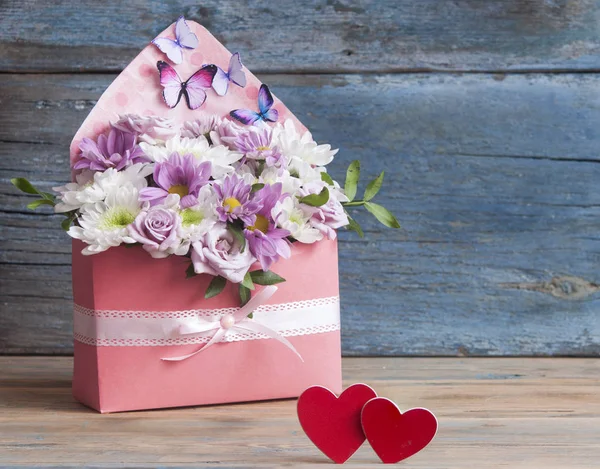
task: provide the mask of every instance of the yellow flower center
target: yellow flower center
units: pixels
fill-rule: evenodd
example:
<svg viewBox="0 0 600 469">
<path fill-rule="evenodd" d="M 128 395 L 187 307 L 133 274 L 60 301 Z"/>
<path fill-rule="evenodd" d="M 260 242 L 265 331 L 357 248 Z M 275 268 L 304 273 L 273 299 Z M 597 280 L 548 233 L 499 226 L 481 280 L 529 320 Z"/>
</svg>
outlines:
<svg viewBox="0 0 600 469">
<path fill-rule="evenodd" d="M 264 233 L 267 233 L 269 226 L 269 222 L 267 218 L 265 216 L 261 215 L 257 215 L 255 224 L 253 226 L 249 226 L 248 229 L 254 231 L 254 230 L 258 230 Z"/>
<path fill-rule="evenodd" d="M 270 150 L 270 147 L 268 146 L 258 146 L 257 149 L 259 151 L 265 151 Z"/>
<path fill-rule="evenodd" d="M 183 226 L 188 226 L 200 224 L 204 219 L 204 215 L 201 211 L 190 209 L 192 208 L 187 208 L 180 212 L 181 217 Z"/>
<path fill-rule="evenodd" d="M 123 228 L 130 224 L 135 220 L 136 214 L 132 213 L 127 209 L 123 207 L 115 207 L 106 211 L 99 225 L 100 228 L 104 230 L 113 230 Z"/>
<path fill-rule="evenodd" d="M 187 185 L 174 185 L 169 188 L 168 192 L 171 194 L 176 194 L 178 195 L 182 198 L 187 195 L 189 194 L 189 189 Z"/>
<path fill-rule="evenodd" d="M 233 197 L 230 197 L 223 200 L 223 207 L 229 212 L 227 213 L 232 213 L 235 208 L 241 206 L 241 205 L 240 201 Z"/>
<path fill-rule="evenodd" d="M 304 224 L 304 221 L 301 215 L 297 213 L 292 212 L 292 213 L 289 217 L 289 221 L 296 224 L 300 225 Z"/>
</svg>

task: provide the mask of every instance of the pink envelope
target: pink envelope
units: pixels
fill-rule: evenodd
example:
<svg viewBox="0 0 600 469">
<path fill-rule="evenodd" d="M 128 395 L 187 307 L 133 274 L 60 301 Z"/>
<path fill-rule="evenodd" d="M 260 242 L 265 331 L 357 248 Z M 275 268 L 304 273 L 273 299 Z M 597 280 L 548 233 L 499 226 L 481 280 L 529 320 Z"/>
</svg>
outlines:
<svg viewBox="0 0 600 469">
<path fill-rule="evenodd" d="M 103 413 L 108 412 L 296 397 L 310 385 L 323 385 L 337 393 L 341 392 L 341 363 L 337 242 L 326 240 L 313 244 L 293 243 L 291 259 L 280 259 L 271 269 L 286 279 L 272 296 L 255 310 L 253 320 L 268 326 L 289 341 L 299 356 L 280 341 L 262 334 L 230 333 L 220 342 L 186 359 L 168 362 L 165 358 L 180 357 L 201 350 L 208 338 L 180 334 L 181 327 L 191 321 L 216 320 L 237 310 L 239 298 L 234 286 L 228 285 L 223 293 L 206 301 L 203 294 L 212 277 L 205 275 L 185 279 L 186 259 L 178 256 L 155 260 L 139 247 L 120 247 L 90 256 L 82 256 L 83 243 L 73 240 L 74 352 L 73 396 L 80 402 Z M 83 137 L 97 138 L 119 114 L 128 113 L 168 117 L 180 122 L 197 118 L 202 113 L 226 115 L 234 108 L 255 109 L 260 80 L 246 70 L 248 82 L 245 88 L 232 85 L 226 97 L 217 97 L 211 89 L 205 104 L 193 112 L 182 103 L 170 110 L 162 100 L 156 62 L 166 58 L 154 45 L 148 45 L 108 88 L 76 134 L 71 145 L 71 162 L 76 158 L 79 143 Z M 198 23 L 187 22 L 200 41 L 197 49 L 185 52 L 185 62 L 175 67 L 184 80 L 206 62 L 226 69 L 232 54 Z M 300 130 L 305 128 L 276 97 L 275 105 L 281 120 L 292 119 Z M 159 36 L 174 37 L 172 25 Z"/>
</svg>

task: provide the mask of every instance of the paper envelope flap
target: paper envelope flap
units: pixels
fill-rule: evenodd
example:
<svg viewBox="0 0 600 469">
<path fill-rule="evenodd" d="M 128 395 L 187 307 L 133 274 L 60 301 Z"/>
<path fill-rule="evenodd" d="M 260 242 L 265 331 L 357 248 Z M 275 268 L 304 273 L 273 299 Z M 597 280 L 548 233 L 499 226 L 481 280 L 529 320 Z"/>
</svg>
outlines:
<svg viewBox="0 0 600 469">
<path fill-rule="evenodd" d="M 199 44 L 194 50 L 183 50 L 183 62 L 178 65 L 170 63 L 167 58 L 154 44 L 149 43 L 131 63 L 123 70 L 102 95 L 75 135 L 70 146 L 70 162 L 74 161 L 79 151 L 78 146 L 84 137 L 95 139 L 98 135 L 108 130 L 109 122 L 117 120 L 118 116 L 124 114 L 154 115 L 173 119 L 177 123 L 196 119 L 205 114 L 227 117 L 232 109 L 246 109 L 257 110 L 258 91 L 262 83 L 259 79 L 244 67 L 247 80 L 245 88 L 232 84 L 225 96 L 219 96 L 211 89 L 207 90 L 207 99 L 201 107 L 195 110 L 190 110 L 183 99 L 177 106 L 171 109 L 164 102 L 156 63 L 162 60 L 171 64 L 184 81 L 205 64 L 214 64 L 226 71 L 232 54 L 207 30 L 198 23 L 188 20 L 187 24 L 198 38 Z M 273 93 L 274 103 L 273 108 L 279 112 L 279 123 L 291 118 L 296 123 L 298 130 L 306 129 L 281 101 Z M 173 38 L 175 28 L 173 24 L 157 36 Z"/>
</svg>

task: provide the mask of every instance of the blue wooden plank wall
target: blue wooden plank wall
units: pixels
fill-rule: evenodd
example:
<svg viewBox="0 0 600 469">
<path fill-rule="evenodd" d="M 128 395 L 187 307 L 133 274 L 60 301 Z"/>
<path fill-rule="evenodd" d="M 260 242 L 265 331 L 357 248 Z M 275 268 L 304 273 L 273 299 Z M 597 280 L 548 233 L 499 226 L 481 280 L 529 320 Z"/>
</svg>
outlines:
<svg viewBox="0 0 600 469">
<path fill-rule="evenodd" d="M 0 5 L 0 227 L 0 353 L 71 353 L 70 244 L 52 213 L 32 213 L 23 208 L 28 200 L 9 185 L 10 178 L 23 175 L 47 189 L 68 179 L 68 143 L 102 91 L 149 40 L 180 14 L 204 24 L 227 46 L 244 54 L 246 65 L 260 75 L 312 131 L 316 139 L 341 148 L 331 172 L 340 180 L 349 161 L 360 157 L 368 177 L 386 169 L 386 183 L 380 197 L 401 219 L 403 230 L 386 230 L 366 216 L 359 216 L 368 239 L 341 233 L 340 268 L 344 354 L 354 355 L 600 355 L 600 53 L 600 3 L 592 0 L 556 1 L 534 0 L 444 1 L 420 0 L 208 1 L 133 0 L 126 2 L 4 0 Z"/>
</svg>

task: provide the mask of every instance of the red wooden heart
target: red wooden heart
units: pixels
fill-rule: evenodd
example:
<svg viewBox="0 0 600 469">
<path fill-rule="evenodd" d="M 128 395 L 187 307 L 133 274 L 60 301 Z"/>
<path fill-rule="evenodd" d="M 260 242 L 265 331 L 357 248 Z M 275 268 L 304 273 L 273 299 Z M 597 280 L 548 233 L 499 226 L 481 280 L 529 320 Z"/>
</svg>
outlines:
<svg viewBox="0 0 600 469">
<path fill-rule="evenodd" d="M 364 406 L 361 417 L 363 429 L 367 439 L 376 453 L 384 463 L 397 463 L 417 453 L 427 446 L 435 436 L 437 429 L 437 419 L 429 410 L 421 408 L 415 408 L 402 413 L 395 403 L 385 398 L 376 398 L 371 400 Z"/>
<path fill-rule="evenodd" d="M 348 388 L 338 397 L 326 388 L 319 386 L 313 386 L 304 391 L 299 398 L 297 410 L 300 423 L 304 431 L 312 442 L 327 456 L 337 463 L 342 463 L 352 456 L 365 440 L 361 424 L 361 411 L 366 402 L 376 397 L 375 390 L 364 384 L 354 384 Z"/>
</svg>

